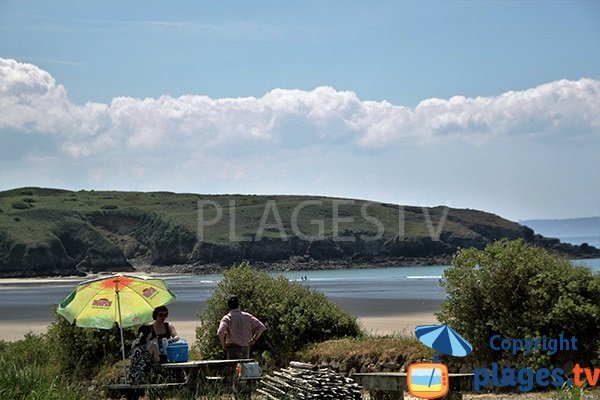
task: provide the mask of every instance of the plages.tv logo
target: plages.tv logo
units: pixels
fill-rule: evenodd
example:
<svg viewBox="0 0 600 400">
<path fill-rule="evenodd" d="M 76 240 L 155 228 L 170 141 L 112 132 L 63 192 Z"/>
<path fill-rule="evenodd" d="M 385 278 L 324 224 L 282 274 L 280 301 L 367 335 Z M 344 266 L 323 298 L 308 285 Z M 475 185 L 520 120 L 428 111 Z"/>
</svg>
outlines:
<svg viewBox="0 0 600 400">
<path fill-rule="evenodd" d="M 448 393 L 449 389 L 448 374 L 448 370 L 446 365 L 439 363 L 414 363 L 409 366 L 407 374 L 407 385 L 411 394 L 416 397 L 428 399 L 433 399 L 443 397 Z"/>
<path fill-rule="evenodd" d="M 585 368 L 576 363 L 571 371 L 567 371 L 562 368 L 523 368 L 517 369 L 509 367 L 501 367 L 495 362 L 488 368 L 474 368 L 474 390 L 479 391 L 485 387 L 516 387 L 522 392 L 530 392 L 535 386 L 542 387 L 552 386 L 556 388 L 561 387 L 565 383 L 569 386 L 583 386 L 587 380 L 587 386 L 596 386 L 600 378 L 600 368 Z M 576 336 L 566 337 L 562 332 L 557 338 L 544 336 L 535 338 L 505 338 L 500 335 L 493 335 L 489 341 L 490 348 L 495 351 L 509 351 L 514 355 L 520 354 L 524 356 L 534 352 L 546 352 L 550 355 L 554 355 L 559 351 L 578 351 Z M 569 372 L 573 375 L 573 379 L 568 379 Z"/>
<path fill-rule="evenodd" d="M 407 373 L 407 383 L 408 389 L 412 396 L 425 399 L 434 399 L 446 396 L 449 390 L 449 376 L 447 366 L 438 361 L 439 354 L 436 354 L 432 363 L 414 363 L 409 365 Z M 437 352 L 453 356 L 463 357 L 469 354 L 473 348 L 470 343 L 448 326 L 444 325 L 423 325 L 415 327 L 415 334 L 420 341 Z"/>
</svg>

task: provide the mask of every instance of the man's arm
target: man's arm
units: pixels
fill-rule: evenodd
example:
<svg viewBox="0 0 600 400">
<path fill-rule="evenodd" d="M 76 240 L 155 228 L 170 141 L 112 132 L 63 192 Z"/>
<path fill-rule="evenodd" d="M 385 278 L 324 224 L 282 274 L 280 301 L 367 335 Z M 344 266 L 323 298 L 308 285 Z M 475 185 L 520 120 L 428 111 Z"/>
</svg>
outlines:
<svg viewBox="0 0 600 400">
<path fill-rule="evenodd" d="M 221 319 L 217 332 L 217 335 L 219 339 L 223 349 L 226 349 L 226 338 L 229 331 L 229 320 L 228 316 L 226 316 Z"/>
<path fill-rule="evenodd" d="M 253 335 L 252 339 L 250 340 L 249 345 L 254 345 L 266 329 L 265 325 L 262 322 L 252 315 L 251 316 L 251 324 Z"/>
</svg>

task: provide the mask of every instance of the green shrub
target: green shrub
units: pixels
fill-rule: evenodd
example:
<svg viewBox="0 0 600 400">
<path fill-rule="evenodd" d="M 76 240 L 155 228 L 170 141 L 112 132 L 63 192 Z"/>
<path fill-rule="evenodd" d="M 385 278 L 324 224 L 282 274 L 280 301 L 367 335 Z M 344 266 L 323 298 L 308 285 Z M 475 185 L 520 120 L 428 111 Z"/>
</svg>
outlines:
<svg viewBox="0 0 600 400">
<path fill-rule="evenodd" d="M 13 342 L 0 341 L 0 359 L 7 360 L 12 358 L 17 359 L 26 364 L 42 364 L 46 363 L 53 358 L 54 351 L 48 344 L 48 337 L 44 334 L 35 334 L 29 333 L 24 336 L 24 339 Z"/>
<path fill-rule="evenodd" d="M 30 207 L 30 205 L 22 201 L 16 201 L 11 204 L 11 207 L 14 209 L 22 210 L 31 208 Z"/>
<path fill-rule="evenodd" d="M 209 358 L 223 358 L 223 351 L 216 335 L 217 328 L 222 317 L 228 313 L 227 299 L 231 294 L 239 296 L 242 309 L 253 314 L 266 325 L 267 329 L 253 350 L 262 356 L 262 362 L 269 366 L 282 365 L 288 362 L 291 357 L 305 345 L 330 339 L 350 336 L 355 337 L 361 335 L 360 329 L 355 317 L 350 316 L 327 298 L 324 294 L 290 281 L 283 277 L 273 277 L 265 273 L 255 271 L 245 263 L 225 271 L 223 280 L 218 284 L 212 296 L 208 300 L 207 310 L 200 316 L 201 323 L 196 332 L 197 344 L 203 356 Z"/>
<path fill-rule="evenodd" d="M 600 343 L 598 328 L 600 324 L 600 274 L 593 275 L 589 268 L 573 267 L 568 260 L 553 255 L 542 249 L 525 244 L 522 240 L 511 241 L 503 240 L 487 246 L 484 250 L 466 249 L 459 251 L 455 256 L 451 267 L 445 270 L 442 285 L 447 293 L 447 299 L 442 305 L 442 310 L 437 316 L 440 321 L 449 325 L 465 336 L 474 346 L 474 358 L 480 362 L 504 361 L 516 366 L 542 367 L 559 366 L 568 361 L 591 362 L 597 355 Z M 536 351 L 526 356 L 520 353 L 514 356 L 509 352 L 495 351 L 490 348 L 489 341 L 492 336 L 497 334 L 504 338 L 558 338 L 563 331 L 565 337 L 575 336 L 577 340 L 577 351 L 559 351 L 553 355 Z"/>
<path fill-rule="evenodd" d="M 55 352 L 60 370 L 76 379 L 89 379 L 95 376 L 103 366 L 113 364 L 122 361 L 120 333 L 116 324 L 109 330 L 82 328 L 76 326 L 57 314 L 56 320 L 48 330 L 49 339 Z M 136 336 L 133 328 L 124 330 L 126 356 L 129 355 L 131 345 Z"/>
</svg>

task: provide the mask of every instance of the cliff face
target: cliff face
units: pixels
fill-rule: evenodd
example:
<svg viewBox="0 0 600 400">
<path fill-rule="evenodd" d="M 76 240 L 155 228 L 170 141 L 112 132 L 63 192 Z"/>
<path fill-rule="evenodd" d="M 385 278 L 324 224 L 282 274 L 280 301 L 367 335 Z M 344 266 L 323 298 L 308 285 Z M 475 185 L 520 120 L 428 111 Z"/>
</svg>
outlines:
<svg viewBox="0 0 600 400">
<path fill-rule="evenodd" d="M 193 265 L 192 270 L 203 271 L 205 265 L 211 265 L 210 272 L 216 272 L 235 262 L 248 260 L 266 265 L 285 264 L 308 269 L 337 263 L 349 266 L 360 265 L 449 262 L 453 253 L 459 248 L 471 247 L 482 248 L 495 240 L 520 238 L 572 258 L 600 257 L 600 251 L 590 246 L 573 246 L 535 234 L 531 229 L 495 215 L 475 210 L 452 209 L 444 207 L 424 208 L 365 202 L 357 200 L 343 200 L 345 207 L 337 207 L 334 203 L 340 199 L 295 197 L 223 196 L 178 195 L 170 193 L 72 192 L 47 189 L 26 188 L 0 193 L 0 277 L 20 277 L 72 275 L 104 271 L 134 271 L 132 264 L 150 264 L 160 266 Z M 199 210 L 207 199 L 223 209 L 204 219 Z M 299 213 L 299 204 L 308 201 L 317 202 L 319 206 L 306 207 Z"/>
<path fill-rule="evenodd" d="M 5 232 L 0 232 L 0 277 L 28 277 L 74 275 L 84 275 L 85 273 L 117 270 L 122 271 L 133 271 L 132 267 L 125 257 L 122 250 L 99 233 L 93 226 L 89 226 L 84 223 L 64 222 L 59 225 L 58 229 L 50 233 L 45 240 L 24 243 L 17 240 Z"/>
</svg>

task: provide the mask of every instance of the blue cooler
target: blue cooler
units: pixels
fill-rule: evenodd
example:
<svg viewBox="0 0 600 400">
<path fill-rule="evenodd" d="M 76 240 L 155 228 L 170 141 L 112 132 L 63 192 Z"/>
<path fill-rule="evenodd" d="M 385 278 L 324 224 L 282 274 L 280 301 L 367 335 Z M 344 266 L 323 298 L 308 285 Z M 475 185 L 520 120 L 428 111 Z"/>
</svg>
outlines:
<svg viewBox="0 0 600 400">
<path fill-rule="evenodd" d="M 167 347 L 167 362 L 184 362 L 188 361 L 188 342 L 184 339 L 179 339 L 178 341 L 173 343 L 169 343 Z"/>
</svg>

